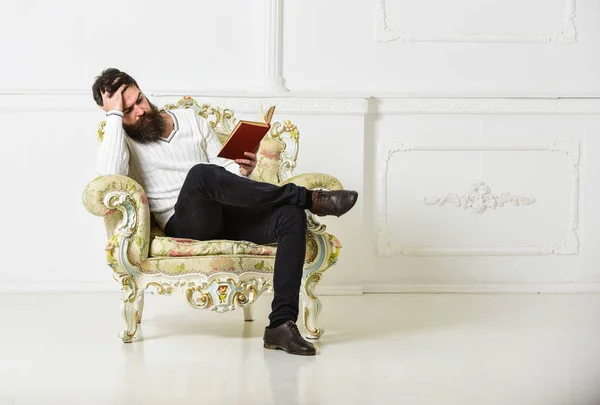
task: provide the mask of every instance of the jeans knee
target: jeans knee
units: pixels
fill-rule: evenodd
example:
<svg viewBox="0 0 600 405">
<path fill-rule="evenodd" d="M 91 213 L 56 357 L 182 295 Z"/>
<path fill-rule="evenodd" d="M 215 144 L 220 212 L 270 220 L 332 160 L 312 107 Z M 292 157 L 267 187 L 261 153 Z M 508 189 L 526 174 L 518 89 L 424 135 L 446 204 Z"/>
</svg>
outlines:
<svg viewBox="0 0 600 405">
<path fill-rule="evenodd" d="M 200 180 L 210 177 L 214 176 L 215 170 L 217 170 L 218 166 L 210 164 L 196 164 L 190 169 L 189 174 L 191 176 L 195 179 Z"/>
</svg>

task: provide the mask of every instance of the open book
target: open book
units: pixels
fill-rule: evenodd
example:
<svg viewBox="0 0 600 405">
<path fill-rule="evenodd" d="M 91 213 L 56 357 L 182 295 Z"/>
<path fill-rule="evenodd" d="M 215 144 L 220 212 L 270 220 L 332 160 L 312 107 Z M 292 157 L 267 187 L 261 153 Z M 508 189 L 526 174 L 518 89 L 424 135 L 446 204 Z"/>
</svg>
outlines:
<svg viewBox="0 0 600 405">
<path fill-rule="evenodd" d="M 268 110 L 266 115 L 263 116 L 264 122 L 240 120 L 223 146 L 217 157 L 220 157 L 234 160 L 237 159 L 247 159 L 243 152 L 249 152 L 254 153 L 257 151 L 261 141 L 268 132 L 271 127 L 271 120 L 276 106 L 271 106 Z"/>
</svg>

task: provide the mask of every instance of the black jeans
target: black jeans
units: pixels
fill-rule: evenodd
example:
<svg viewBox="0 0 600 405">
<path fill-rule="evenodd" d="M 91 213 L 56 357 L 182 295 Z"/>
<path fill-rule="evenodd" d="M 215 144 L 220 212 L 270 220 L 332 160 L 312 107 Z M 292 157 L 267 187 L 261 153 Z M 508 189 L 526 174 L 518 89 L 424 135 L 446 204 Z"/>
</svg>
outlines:
<svg viewBox="0 0 600 405">
<path fill-rule="evenodd" d="M 306 248 L 306 216 L 304 209 L 307 205 L 308 193 L 305 188 L 290 184 L 281 187 L 244 178 L 229 172 L 220 166 L 208 164 L 198 164 L 190 170 L 184 182 L 174 209 L 175 213 L 169 220 L 165 227 L 166 236 L 202 240 L 222 239 L 233 240 L 243 240 L 259 244 L 277 243 L 277 248 L 274 272 L 274 296 L 270 317 L 270 326 L 275 327 L 289 320 L 296 322 L 298 317 L 299 294 Z"/>
</svg>

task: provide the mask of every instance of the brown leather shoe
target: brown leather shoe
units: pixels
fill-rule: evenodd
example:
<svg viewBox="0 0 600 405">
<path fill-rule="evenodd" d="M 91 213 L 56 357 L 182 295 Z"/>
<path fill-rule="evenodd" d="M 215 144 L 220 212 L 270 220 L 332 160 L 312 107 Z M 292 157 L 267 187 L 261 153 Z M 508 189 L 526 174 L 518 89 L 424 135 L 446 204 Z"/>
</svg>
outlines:
<svg viewBox="0 0 600 405">
<path fill-rule="evenodd" d="M 315 346 L 303 339 L 295 323 L 291 320 L 275 328 L 271 329 L 266 328 L 264 336 L 264 348 L 274 350 L 283 350 L 290 354 L 303 355 L 315 355 L 316 351 Z"/>
<path fill-rule="evenodd" d="M 358 194 L 356 191 L 346 190 L 324 191 L 326 190 L 314 190 L 312 193 L 312 205 L 309 211 L 318 216 L 334 215 L 338 217 L 349 211 L 355 204 L 358 198 Z"/>
</svg>

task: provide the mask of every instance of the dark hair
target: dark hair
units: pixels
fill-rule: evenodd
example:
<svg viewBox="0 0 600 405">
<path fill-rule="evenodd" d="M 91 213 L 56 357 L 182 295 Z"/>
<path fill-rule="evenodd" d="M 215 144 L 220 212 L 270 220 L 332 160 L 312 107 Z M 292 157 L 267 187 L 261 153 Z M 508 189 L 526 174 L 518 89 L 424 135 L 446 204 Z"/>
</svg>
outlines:
<svg viewBox="0 0 600 405">
<path fill-rule="evenodd" d="M 128 86 L 130 85 L 134 85 L 139 88 L 137 83 L 130 75 L 115 68 L 108 68 L 103 71 L 100 76 L 97 76 L 92 87 L 93 97 L 98 106 L 102 107 L 103 105 L 102 93 L 107 91 L 109 96 L 111 96 L 124 84 Z"/>
</svg>

